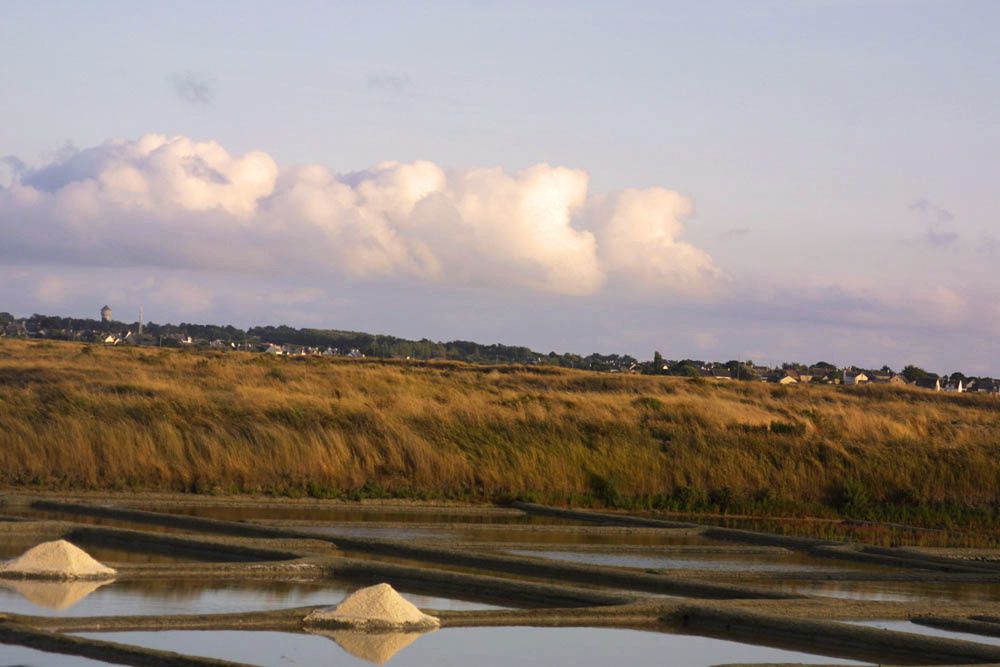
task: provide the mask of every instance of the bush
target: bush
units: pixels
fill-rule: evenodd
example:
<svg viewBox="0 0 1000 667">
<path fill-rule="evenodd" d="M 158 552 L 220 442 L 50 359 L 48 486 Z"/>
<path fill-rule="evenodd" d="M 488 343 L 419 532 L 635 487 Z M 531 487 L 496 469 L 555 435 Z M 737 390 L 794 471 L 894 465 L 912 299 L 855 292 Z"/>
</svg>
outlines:
<svg viewBox="0 0 1000 667">
<path fill-rule="evenodd" d="M 633 400 L 632 402 L 637 408 L 660 411 L 665 407 L 663 402 L 658 398 L 647 396 L 643 396 Z"/>
<path fill-rule="evenodd" d="M 803 435 L 806 431 L 806 427 L 804 423 L 798 422 L 794 422 L 772 421 L 770 424 L 770 431 L 777 434 L 798 435 Z"/>
<path fill-rule="evenodd" d="M 276 366 L 271 368 L 265 373 L 265 377 L 272 380 L 284 383 L 288 381 L 288 377 L 284 370 Z"/>
<path fill-rule="evenodd" d="M 865 518 L 868 516 L 871 506 L 870 498 L 866 488 L 861 481 L 855 478 L 851 478 L 845 482 L 839 493 L 839 498 L 837 503 L 838 509 L 843 515 L 854 518 Z"/>
<path fill-rule="evenodd" d="M 593 495 L 608 507 L 617 508 L 624 506 L 624 499 L 613 477 L 603 477 L 597 474 L 592 474 L 590 478 L 590 485 Z"/>
</svg>

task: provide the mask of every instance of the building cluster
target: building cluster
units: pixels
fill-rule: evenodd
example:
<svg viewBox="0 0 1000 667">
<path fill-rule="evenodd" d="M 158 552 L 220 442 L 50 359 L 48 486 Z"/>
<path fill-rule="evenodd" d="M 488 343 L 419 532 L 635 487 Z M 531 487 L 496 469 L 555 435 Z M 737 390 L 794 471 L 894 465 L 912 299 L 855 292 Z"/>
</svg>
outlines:
<svg viewBox="0 0 1000 667">
<path fill-rule="evenodd" d="M 967 378 L 957 373 L 947 377 L 921 372 L 910 378 L 885 367 L 880 370 L 867 370 L 854 367 L 840 368 L 825 363 L 809 366 L 790 364 L 778 367 L 732 362 L 728 364 L 667 361 L 659 365 L 654 372 L 676 375 L 698 377 L 706 380 L 725 381 L 735 380 L 763 382 L 780 385 L 819 384 L 852 386 L 869 385 L 884 385 L 911 386 L 927 390 L 959 393 L 974 392 L 1000 396 L 1000 380 L 989 378 Z"/>
<path fill-rule="evenodd" d="M 353 348 L 345 350 L 335 347 L 306 346 L 254 341 L 246 341 L 242 342 L 217 339 L 210 340 L 194 338 L 185 334 L 169 334 L 161 336 L 139 335 L 130 330 L 120 334 L 108 334 L 97 341 L 109 345 L 128 345 L 206 349 L 222 351 L 236 351 L 260 353 L 275 356 L 297 357 L 314 356 L 328 357 L 335 356 L 343 356 L 355 358 L 366 357 L 358 350 Z"/>
<path fill-rule="evenodd" d="M 825 362 L 809 365 L 788 363 L 776 368 L 736 360 L 723 363 L 694 360 L 664 360 L 657 351 L 652 361 L 639 361 L 628 355 L 539 354 L 526 348 L 510 348 L 500 345 L 484 346 L 464 341 L 440 343 L 424 340 L 415 342 L 363 334 L 350 334 L 347 345 L 296 344 L 267 341 L 282 338 L 323 340 L 323 335 L 302 336 L 308 332 L 282 327 L 260 327 L 244 331 L 230 326 L 202 325 L 144 325 L 141 313 L 138 322 L 128 326 L 113 320 L 111 307 L 105 306 L 100 310 L 100 320 L 77 320 L 39 315 L 18 319 L 6 313 L 0 313 L 0 336 L 72 340 L 114 346 L 165 347 L 238 351 L 285 357 L 340 357 L 363 358 L 370 354 L 380 357 L 463 360 L 475 363 L 505 363 L 546 364 L 616 373 L 664 374 L 715 381 L 756 381 L 780 385 L 823 384 L 854 386 L 871 384 L 908 385 L 927 390 L 960 393 L 970 392 L 1000 395 L 1000 380 L 989 378 L 971 378 L 958 373 L 940 377 L 911 366 L 898 374 L 886 367 L 876 371 L 854 367 L 840 368 Z"/>
<path fill-rule="evenodd" d="M 252 352 L 288 357 L 325 356 L 365 357 L 364 353 L 355 348 L 342 348 L 331 346 L 316 346 L 280 344 L 252 339 L 240 341 L 194 337 L 186 333 L 174 332 L 154 334 L 144 330 L 141 322 L 129 328 L 113 321 L 110 307 L 106 306 L 101 311 L 101 320 L 86 326 L 72 327 L 69 322 L 54 321 L 46 323 L 36 318 L 11 318 L 6 322 L 0 322 L 0 337 L 8 337 L 65 340 L 116 346 L 167 347 Z"/>
<path fill-rule="evenodd" d="M 257 346 L 257 350 L 265 354 L 276 356 L 290 356 L 294 357 L 309 356 L 320 356 L 324 357 L 335 356 L 344 356 L 354 358 L 364 358 L 366 355 L 356 348 L 345 350 L 335 347 L 328 346 L 326 347 L 293 345 L 279 345 L 271 343 L 263 343 Z"/>
</svg>

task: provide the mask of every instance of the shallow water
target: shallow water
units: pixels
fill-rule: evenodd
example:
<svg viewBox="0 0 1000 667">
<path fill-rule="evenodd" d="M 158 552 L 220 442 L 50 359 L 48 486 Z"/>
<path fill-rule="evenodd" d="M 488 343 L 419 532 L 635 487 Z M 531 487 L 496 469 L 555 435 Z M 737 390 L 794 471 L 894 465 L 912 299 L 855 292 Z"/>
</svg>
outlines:
<svg viewBox="0 0 1000 667">
<path fill-rule="evenodd" d="M 467 523 L 535 525 L 579 525 L 583 522 L 565 520 L 554 517 L 538 516 L 520 512 L 513 512 L 454 508 L 408 510 L 391 507 L 359 507 L 355 506 L 325 507 L 275 506 L 268 507 L 191 505 L 187 506 L 170 506 L 160 511 L 191 516 L 234 521 L 277 520 L 331 522 L 370 522 L 427 523 Z"/>
<path fill-rule="evenodd" d="M 0 580 L 0 612 L 50 616 L 156 615 L 231 613 L 288 608 L 315 605 L 333 605 L 338 603 L 350 592 L 362 586 L 345 581 L 303 582 L 182 580 L 127 580 L 108 583 L 87 581 L 67 582 L 51 582 L 20 580 Z M 407 592 L 404 586 L 401 594 L 419 607 L 443 610 L 470 610 L 499 608 L 488 604 Z"/>
<path fill-rule="evenodd" d="M 679 555 L 659 555 L 647 553 L 600 553 L 565 550 L 555 551 L 533 550 L 511 550 L 512 554 L 558 560 L 583 564 L 648 569 L 690 569 L 723 571 L 758 572 L 778 571 L 793 572 L 833 571 L 847 569 L 871 569 L 865 565 L 812 557 L 796 552 L 765 554 L 745 554 L 720 552 L 715 554 Z"/>
<path fill-rule="evenodd" d="M 137 549 L 133 550 L 96 544 L 84 541 L 73 542 L 99 561 L 110 564 L 119 563 L 139 564 L 156 563 L 186 563 L 203 561 L 204 559 L 193 554 L 175 553 L 168 554 L 155 552 L 148 552 Z M 41 543 L 49 540 L 45 538 L 39 538 L 24 536 L 2 535 L 0 539 L 0 560 L 9 560 L 19 556 L 29 549 Z"/>
<path fill-rule="evenodd" d="M 331 664 L 361 666 L 390 660 L 394 667 L 423 666 L 489 667 L 571 665 L 582 667 L 611 665 L 693 667 L 735 662 L 860 664 L 827 657 L 704 637 L 606 628 L 515 628 L 449 628 L 421 635 L 387 635 L 373 639 L 353 633 L 332 633 L 332 637 L 270 632 L 167 631 L 163 632 L 88 633 L 83 636 L 168 650 L 182 648 L 186 653 L 271 667 L 286 665 L 326 667 Z"/>
<path fill-rule="evenodd" d="M 917 624 L 909 621 L 891 620 L 876 620 L 874 621 L 851 621 L 850 624 L 859 625 L 915 634 L 953 639 L 991 645 L 1000 646 L 1000 637 L 952 631 Z"/>
<path fill-rule="evenodd" d="M 350 537 L 409 540 L 488 542 L 564 545 L 578 544 L 595 545 L 701 545 L 726 544 L 690 532 L 658 529 L 619 530 L 601 533 L 592 533 L 574 529 L 582 526 L 595 528 L 592 524 L 524 514 L 522 518 L 500 514 L 484 516 L 459 513 L 407 512 L 376 510 L 228 507 L 183 507 L 165 509 L 170 513 L 238 521 L 260 521 L 267 525 L 282 526 L 282 519 L 291 522 L 287 527 L 295 530 L 310 531 L 329 537 L 340 535 Z M 53 520 L 144 531 L 191 534 L 208 534 L 202 530 L 168 527 L 121 519 L 80 515 L 67 512 L 43 511 L 20 508 L 12 513 L 37 520 Z M 366 522 L 396 522 L 406 524 L 398 526 L 365 525 Z"/>
<path fill-rule="evenodd" d="M 103 526 L 151 532 L 170 533 L 182 533 L 191 534 L 204 532 L 184 528 L 169 526 L 161 526 L 147 523 L 100 516 L 93 516 L 74 513 L 44 510 L 35 510 L 28 508 L 18 508 L 7 513 L 35 521 L 61 521 L 88 525 Z"/>
<path fill-rule="evenodd" d="M 19 646 L 0 644 L 0 667 L 107 667 L 110 663 L 72 656 L 49 653 Z"/>
<path fill-rule="evenodd" d="M 440 541 L 479 543 L 511 543 L 549 545 L 624 545 L 647 546 L 715 545 L 723 543 L 707 539 L 697 534 L 681 531 L 659 530 L 638 530 L 603 532 L 590 532 L 566 530 L 522 530 L 500 526 L 442 526 L 426 525 L 403 528 L 399 527 L 338 525 L 319 525 L 295 526 L 299 529 L 316 532 L 329 537 L 344 536 L 390 539 Z"/>
<path fill-rule="evenodd" d="M 803 582 L 787 581 L 785 582 L 762 582 L 755 585 L 784 591 L 847 599 L 912 602 L 958 601 L 979 602 L 1000 602 L 1000 583 L 954 583 L 911 581 L 841 581 Z"/>
</svg>

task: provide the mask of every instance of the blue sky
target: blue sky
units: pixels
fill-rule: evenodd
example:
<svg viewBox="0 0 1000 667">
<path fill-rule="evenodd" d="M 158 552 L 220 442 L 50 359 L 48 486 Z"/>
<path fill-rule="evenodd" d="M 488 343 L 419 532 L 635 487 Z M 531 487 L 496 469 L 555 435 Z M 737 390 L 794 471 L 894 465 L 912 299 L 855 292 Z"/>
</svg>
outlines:
<svg viewBox="0 0 1000 667">
<path fill-rule="evenodd" d="M 6 2 L 0 22 L 0 155 L 16 156 L 0 170 L 1 298 L 9 311 L 87 314 L 111 300 L 120 314 L 142 306 L 154 320 L 298 324 L 525 344 L 544 350 L 660 352 L 669 357 L 828 360 L 839 363 L 919 363 L 935 369 L 1000 374 L 994 341 L 1000 333 L 1000 240 L 994 196 L 1000 147 L 1000 49 L 994 36 L 1000 5 L 992 2 L 911 2 L 489 3 L 244 3 Z M 169 181 L 170 167 L 150 167 L 146 152 L 101 150 L 108 140 L 138 141 L 149 134 L 191 139 L 165 151 L 185 165 L 214 141 L 234 160 L 259 150 L 276 166 L 271 189 L 210 194 L 254 206 L 252 214 L 203 200 L 199 183 Z M 385 204 L 386 188 L 412 188 L 413 170 L 372 170 L 380 162 L 432 162 L 421 178 L 442 179 L 417 218 Z M 341 190 L 337 180 L 308 204 L 301 200 L 303 165 L 321 165 L 350 186 L 351 209 L 326 220 L 315 207 Z M 76 181 L 101 184 L 93 202 L 40 188 L 37 170 L 74 161 Z M 123 181 L 108 178 L 124 164 L 167 189 L 151 199 L 122 199 Z M 651 195 L 631 204 L 617 193 L 655 190 L 686 197 L 686 204 Z M 209 161 L 228 179 L 243 173 L 233 165 Z M 97 148 L 101 159 L 83 165 L 76 152 Z M 381 200 L 372 201 L 364 183 L 378 183 Z M 28 188 L 44 190 L 42 199 L 24 198 Z M 551 169 L 516 178 L 539 163 Z"/>
</svg>

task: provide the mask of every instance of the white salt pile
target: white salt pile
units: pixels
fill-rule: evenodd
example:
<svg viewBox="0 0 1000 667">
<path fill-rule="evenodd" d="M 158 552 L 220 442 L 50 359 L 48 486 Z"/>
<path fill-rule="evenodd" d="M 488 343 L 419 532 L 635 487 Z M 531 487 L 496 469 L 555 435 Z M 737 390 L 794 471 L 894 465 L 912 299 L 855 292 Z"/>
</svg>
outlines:
<svg viewBox="0 0 1000 667">
<path fill-rule="evenodd" d="M 424 634 L 423 632 L 369 632 L 356 630 L 343 629 L 339 630 L 310 630 L 315 634 L 327 637 L 335 642 L 345 651 L 355 657 L 370 663 L 381 665 L 385 664 L 401 650 L 409 645 Z"/>
<path fill-rule="evenodd" d="M 305 622 L 330 626 L 355 628 L 374 631 L 397 630 L 401 629 L 416 630 L 437 628 L 440 624 L 438 619 L 423 613 L 414 605 L 404 598 L 388 584 L 384 583 L 358 590 L 335 607 L 315 610 L 304 619 Z"/>
<path fill-rule="evenodd" d="M 53 579 L 103 579 L 115 577 L 116 573 L 114 569 L 105 566 L 74 545 L 64 540 L 41 543 L 30 549 L 16 559 L 0 565 L 0 577 L 46 578 Z"/>
</svg>

